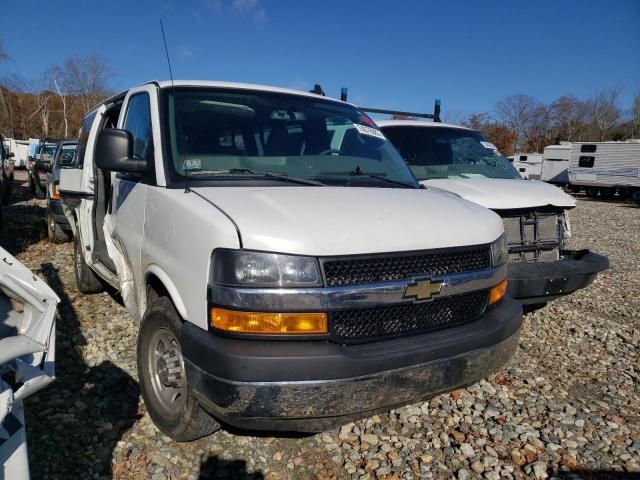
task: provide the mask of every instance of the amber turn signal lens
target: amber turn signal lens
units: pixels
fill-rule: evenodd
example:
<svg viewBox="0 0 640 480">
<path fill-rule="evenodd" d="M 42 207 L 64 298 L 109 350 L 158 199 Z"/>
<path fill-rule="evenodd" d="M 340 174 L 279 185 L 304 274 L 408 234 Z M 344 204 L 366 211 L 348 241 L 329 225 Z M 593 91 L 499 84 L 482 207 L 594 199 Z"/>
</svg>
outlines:
<svg viewBox="0 0 640 480">
<path fill-rule="evenodd" d="M 61 199 L 59 191 L 58 185 L 54 184 L 52 188 L 51 199 L 55 200 L 59 200 Z"/>
<path fill-rule="evenodd" d="M 505 279 L 497 285 L 491 289 L 489 297 L 488 304 L 491 305 L 496 303 L 504 297 L 507 291 L 508 284 L 507 279 Z"/>
<path fill-rule="evenodd" d="M 328 334 L 328 322 L 326 313 L 277 313 L 236 311 L 217 308 L 212 308 L 210 312 L 210 321 L 212 326 L 218 329 L 236 333 L 261 334 Z"/>
</svg>

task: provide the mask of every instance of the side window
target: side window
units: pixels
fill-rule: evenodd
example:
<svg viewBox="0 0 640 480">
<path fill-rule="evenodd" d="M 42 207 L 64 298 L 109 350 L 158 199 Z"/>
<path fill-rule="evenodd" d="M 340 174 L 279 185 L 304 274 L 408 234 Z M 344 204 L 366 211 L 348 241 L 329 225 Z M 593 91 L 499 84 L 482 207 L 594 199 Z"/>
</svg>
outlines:
<svg viewBox="0 0 640 480">
<path fill-rule="evenodd" d="M 597 148 L 597 145 L 589 144 L 584 144 L 586 145 L 581 145 L 581 153 L 595 153 Z"/>
<path fill-rule="evenodd" d="M 128 131 L 132 134 L 134 143 L 133 150 L 133 155 L 135 159 L 148 160 L 153 160 L 153 142 L 151 120 L 149 95 L 145 93 L 141 93 L 131 97 L 128 106 L 123 129 Z"/>
<path fill-rule="evenodd" d="M 96 115 L 96 111 L 84 118 L 80 129 L 78 142 L 76 156 L 77 163 L 76 164 L 76 168 L 83 168 L 85 151 L 87 146 L 91 127 Z"/>
<path fill-rule="evenodd" d="M 529 156 L 520 156 L 520 161 L 527 161 L 528 157 Z"/>
<path fill-rule="evenodd" d="M 593 168 L 594 166 L 595 157 L 591 156 L 580 156 L 579 159 L 579 167 L 586 168 Z"/>
</svg>

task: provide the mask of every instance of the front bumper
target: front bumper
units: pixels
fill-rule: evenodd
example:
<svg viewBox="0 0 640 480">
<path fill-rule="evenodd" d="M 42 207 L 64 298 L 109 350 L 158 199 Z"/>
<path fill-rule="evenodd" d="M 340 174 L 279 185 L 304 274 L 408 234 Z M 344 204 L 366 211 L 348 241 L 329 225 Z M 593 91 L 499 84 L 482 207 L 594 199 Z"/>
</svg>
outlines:
<svg viewBox="0 0 640 480">
<path fill-rule="evenodd" d="M 472 384 L 503 365 L 515 351 L 522 318 L 521 305 L 506 297 L 496 307 L 488 309 L 480 319 L 468 324 L 435 332 L 357 345 L 341 345 L 324 341 L 289 341 L 249 340 L 220 337 L 185 322 L 180 335 L 188 380 L 195 394 L 205 409 L 222 421 L 239 428 L 250 429 L 317 432 L 335 427 L 353 420 L 432 397 L 437 394 Z"/>
<path fill-rule="evenodd" d="M 543 303 L 568 294 L 585 287 L 591 283 L 599 272 L 606 270 L 609 266 L 608 257 L 584 250 L 578 251 L 564 250 L 562 253 L 563 259 L 552 262 L 540 262 L 514 263 L 509 265 L 508 276 L 510 296 L 524 304 Z"/>
</svg>

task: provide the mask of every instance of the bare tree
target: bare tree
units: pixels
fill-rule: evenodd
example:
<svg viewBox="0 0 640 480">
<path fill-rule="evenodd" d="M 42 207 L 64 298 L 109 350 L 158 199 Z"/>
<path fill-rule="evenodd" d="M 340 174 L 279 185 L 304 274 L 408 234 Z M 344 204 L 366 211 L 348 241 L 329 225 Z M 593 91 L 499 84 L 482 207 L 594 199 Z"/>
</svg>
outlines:
<svg viewBox="0 0 640 480">
<path fill-rule="evenodd" d="M 636 93 L 634 97 L 632 106 L 631 111 L 631 119 L 632 129 L 631 138 L 640 138 L 640 88 Z"/>
<path fill-rule="evenodd" d="M 619 86 L 611 89 L 605 89 L 598 91 L 592 101 L 592 117 L 593 123 L 597 130 L 600 142 L 607 140 L 610 132 L 613 128 L 617 126 L 620 121 L 622 112 L 618 100 L 622 90 Z"/>
<path fill-rule="evenodd" d="M 447 109 L 443 115 L 443 119 L 444 123 L 459 125 L 465 121 L 466 117 L 463 111 L 459 109 L 455 110 L 451 110 Z"/>
<path fill-rule="evenodd" d="M 86 56 L 70 57 L 66 60 L 61 70 L 64 76 L 61 80 L 67 94 L 77 96 L 81 98 L 82 107 L 85 112 L 109 94 L 109 82 L 113 75 L 113 71 L 107 61 L 107 60 L 97 54 L 91 54 Z"/>
<path fill-rule="evenodd" d="M 526 133 L 533 121 L 536 114 L 539 114 L 541 105 L 542 105 L 538 100 L 531 96 L 523 94 L 518 94 L 507 97 L 503 100 L 497 103 L 495 107 L 496 114 L 499 120 L 514 133 L 515 137 L 513 147 L 514 151 L 526 147 Z"/>
<path fill-rule="evenodd" d="M 577 137 L 582 127 L 587 116 L 587 112 L 588 106 L 582 101 L 573 95 L 569 94 L 560 97 L 550 105 L 550 111 L 553 122 L 556 124 L 556 135 L 559 140 L 574 141 L 578 139 Z"/>
<path fill-rule="evenodd" d="M 49 78 L 62 102 L 63 111 L 64 133 L 64 138 L 68 138 L 68 129 L 69 125 L 67 108 L 66 93 L 63 86 L 61 90 L 61 80 L 63 76 L 60 67 L 51 67 L 48 71 L 46 75 Z"/>
</svg>

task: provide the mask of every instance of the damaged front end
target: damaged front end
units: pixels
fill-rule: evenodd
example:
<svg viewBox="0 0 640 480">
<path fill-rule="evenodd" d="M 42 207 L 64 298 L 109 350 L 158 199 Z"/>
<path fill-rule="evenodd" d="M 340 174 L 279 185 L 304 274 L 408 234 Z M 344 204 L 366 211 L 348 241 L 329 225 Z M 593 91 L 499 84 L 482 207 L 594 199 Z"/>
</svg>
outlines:
<svg viewBox="0 0 640 480">
<path fill-rule="evenodd" d="M 29 474 L 23 400 L 48 385 L 54 378 L 55 344 L 55 314 L 59 299 L 53 290 L 6 251 L 0 247 L 0 468 L 0 479 L 12 480 L 29 479 Z"/>
<path fill-rule="evenodd" d="M 572 236 L 567 214 L 567 210 L 559 207 L 548 206 L 531 209 L 505 210 L 496 210 L 503 220 L 508 247 L 509 259 L 509 294 L 525 305 L 543 304 L 556 298 L 569 294 L 590 284 L 599 273 L 607 269 L 609 265 L 607 257 L 585 250 L 576 251 L 565 249 L 565 241 Z"/>
</svg>

